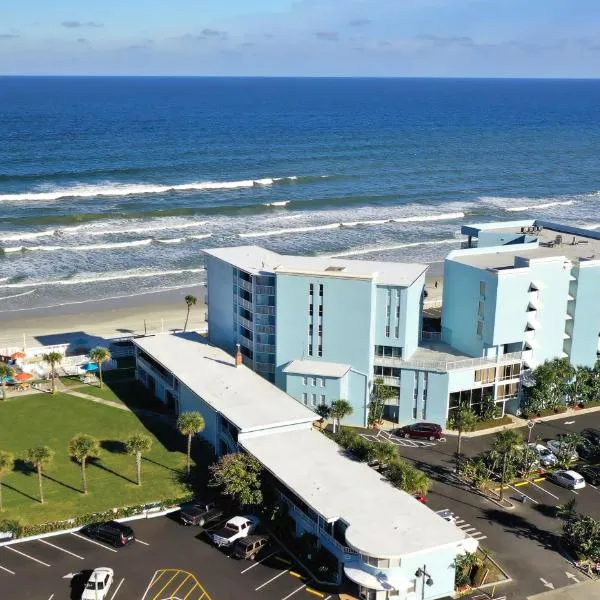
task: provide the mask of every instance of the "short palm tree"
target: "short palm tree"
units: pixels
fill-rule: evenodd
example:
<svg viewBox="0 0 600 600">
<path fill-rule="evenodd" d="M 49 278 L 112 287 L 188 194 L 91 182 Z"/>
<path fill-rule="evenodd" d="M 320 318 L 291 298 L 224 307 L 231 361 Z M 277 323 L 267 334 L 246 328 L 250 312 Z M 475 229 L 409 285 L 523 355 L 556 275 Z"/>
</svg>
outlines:
<svg viewBox="0 0 600 600">
<path fill-rule="evenodd" d="M 91 350 L 90 355 L 90 360 L 98 365 L 99 376 L 100 382 L 100 388 L 103 389 L 103 380 L 102 367 L 103 363 L 109 361 L 112 357 L 110 351 L 105 347 L 99 346 Z"/>
<path fill-rule="evenodd" d="M 6 398 L 6 382 L 7 378 L 12 377 L 15 371 L 7 364 L 3 362 L 0 362 L 0 379 L 2 390 L 2 399 L 5 400 Z"/>
<path fill-rule="evenodd" d="M 82 477 L 83 493 L 87 495 L 88 491 L 86 473 L 86 463 L 88 458 L 97 457 L 99 453 L 99 443 L 97 439 L 87 434 L 78 434 L 69 441 L 69 454 L 79 462 L 82 470 Z"/>
<path fill-rule="evenodd" d="M 478 419 L 474 412 L 467 405 L 463 404 L 453 410 L 448 421 L 448 427 L 458 432 L 457 440 L 456 463 L 456 470 L 459 474 L 461 466 L 461 450 L 462 436 L 463 432 L 473 431 L 478 421 Z"/>
<path fill-rule="evenodd" d="M 331 402 L 331 408 L 330 415 L 333 419 L 334 429 L 333 433 L 337 432 L 336 431 L 336 422 L 339 429 L 341 426 L 341 422 L 345 417 L 350 416 L 353 412 L 353 408 L 351 404 L 344 399 L 339 399 Z"/>
<path fill-rule="evenodd" d="M 3 509 L 2 496 L 2 482 L 4 477 L 10 472 L 14 469 L 14 457 L 11 453 L 0 450 L 0 513 Z"/>
<path fill-rule="evenodd" d="M 388 465 L 398 458 L 398 453 L 395 445 L 390 442 L 385 442 L 381 443 L 375 443 L 369 453 L 369 460 L 376 460 L 380 466 L 384 465 Z"/>
<path fill-rule="evenodd" d="M 327 404 L 323 403 L 316 407 L 315 412 L 319 415 L 320 419 L 320 426 L 323 430 L 323 426 L 327 419 L 330 417 L 331 411 L 330 407 Z"/>
<path fill-rule="evenodd" d="M 135 456 L 137 472 L 137 485 L 142 486 L 141 475 L 141 459 L 144 452 L 150 451 L 152 444 L 152 438 L 146 434 L 142 433 L 135 433 L 130 436 L 125 443 L 126 451 L 129 454 Z"/>
<path fill-rule="evenodd" d="M 52 394 L 56 394 L 56 366 L 61 362 L 64 357 L 61 353 L 54 351 L 43 355 L 42 359 L 49 364 L 51 368 L 52 384 Z"/>
<path fill-rule="evenodd" d="M 48 446 L 37 446 L 27 450 L 26 457 L 26 461 L 30 464 L 37 470 L 40 496 L 40 503 L 44 503 L 43 488 L 43 470 L 50 465 L 53 459 L 54 453 Z"/>
<path fill-rule="evenodd" d="M 185 298 L 185 302 L 187 306 L 187 311 L 186 318 L 183 330 L 185 332 L 187 328 L 189 318 L 190 310 L 192 306 L 196 305 L 197 301 L 196 297 L 192 295 L 186 295 Z"/>
<path fill-rule="evenodd" d="M 506 477 L 506 473 L 508 462 L 518 453 L 520 446 L 524 443 L 522 438 L 515 430 L 505 429 L 497 432 L 491 445 L 491 451 L 495 453 L 500 457 L 502 466 L 501 473 L 500 500 L 504 498 L 504 488 Z"/>
<path fill-rule="evenodd" d="M 204 430 L 205 422 L 201 413 L 196 411 L 183 412 L 178 418 L 177 423 L 177 427 L 181 434 L 187 436 L 187 457 L 186 470 L 189 478 L 191 467 L 191 449 L 192 437 Z"/>
</svg>

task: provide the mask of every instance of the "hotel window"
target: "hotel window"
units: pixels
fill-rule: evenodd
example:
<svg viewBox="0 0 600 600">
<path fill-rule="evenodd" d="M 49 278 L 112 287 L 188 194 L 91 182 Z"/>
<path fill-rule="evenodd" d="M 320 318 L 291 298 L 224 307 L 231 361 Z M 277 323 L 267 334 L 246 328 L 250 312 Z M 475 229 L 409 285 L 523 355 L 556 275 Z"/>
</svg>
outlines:
<svg viewBox="0 0 600 600">
<path fill-rule="evenodd" d="M 312 406 L 316 406 L 317 399 L 317 395 L 313 393 L 311 396 L 311 404 Z"/>
<path fill-rule="evenodd" d="M 309 304 L 309 316 L 313 317 L 313 305 L 311 304 Z"/>
<path fill-rule="evenodd" d="M 386 315 L 388 320 L 391 314 L 391 306 L 388 304 L 386 307 Z"/>
<path fill-rule="evenodd" d="M 326 379 L 322 378 L 320 380 L 320 387 L 325 387 L 325 380 Z"/>
<path fill-rule="evenodd" d="M 323 305 L 319 305 L 319 307 L 318 316 L 321 317 L 323 316 Z"/>
<path fill-rule="evenodd" d="M 312 336 L 313 334 L 313 324 L 309 324 L 309 328 L 308 332 L 309 336 Z"/>
<path fill-rule="evenodd" d="M 308 395 L 307 393 L 303 393 L 302 397 L 303 401 L 303 402 L 306 406 L 308 402 Z"/>
<path fill-rule="evenodd" d="M 491 367 L 486 369 L 479 369 L 475 371 L 475 382 L 485 384 L 494 382 L 496 377 L 496 367 Z"/>
<path fill-rule="evenodd" d="M 318 335 L 321 336 L 322 336 L 323 331 L 323 327 L 322 324 L 319 324 L 318 327 Z"/>
<path fill-rule="evenodd" d="M 385 329 L 385 336 L 389 338 L 390 336 L 390 327 L 388 324 Z"/>
<path fill-rule="evenodd" d="M 309 356 L 312 356 L 313 354 L 313 346 L 314 345 L 310 344 L 308 346 L 308 352 Z"/>
<path fill-rule="evenodd" d="M 513 383 L 498 385 L 497 390 L 497 399 L 499 400 L 514 397 L 518 394 L 519 386 L 518 382 Z"/>
<path fill-rule="evenodd" d="M 418 402 L 418 374 L 416 371 L 414 374 L 415 379 L 414 380 L 413 399 L 412 418 L 415 419 L 417 418 Z"/>
<path fill-rule="evenodd" d="M 319 295 L 322 299 L 323 295 L 323 284 L 319 284 Z"/>
<path fill-rule="evenodd" d="M 326 402 L 326 396 L 323 394 L 321 394 L 320 397 L 321 404 L 325 404 Z"/>
<path fill-rule="evenodd" d="M 476 331 L 478 336 L 481 337 L 483 336 L 483 325 L 484 325 L 483 321 L 479 320 L 477 323 L 477 329 Z"/>
<path fill-rule="evenodd" d="M 318 356 L 321 357 L 322 357 L 323 354 L 322 345 L 318 345 Z"/>
<path fill-rule="evenodd" d="M 305 375 L 303 378 L 303 384 L 305 387 L 308 383 L 308 379 Z"/>
<path fill-rule="evenodd" d="M 395 329 L 395 337 L 398 338 L 400 337 L 400 329 L 398 324 Z"/>
<path fill-rule="evenodd" d="M 479 301 L 478 308 L 478 314 L 481 318 L 482 317 L 484 316 L 485 304 L 483 301 Z"/>
<path fill-rule="evenodd" d="M 317 378 L 314 378 L 313 376 L 312 381 L 312 386 L 315 387 L 317 386 Z"/>
<path fill-rule="evenodd" d="M 486 289 L 486 284 L 484 281 L 480 281 L 479 287 L 480 295 L 481 297 L 485 297 Z"/>
<path fill-rule="evenodd" d="M 399 303 L 396 307 L 396 319 L 399 319 L 400 317 L 400 307 Z"/>
<path fill-rule="evenodd" d="M 499 379 L 501 380 L 517 378 L 520 376 L 521 368 L 520 363 L 513 363 L 515 364 L 504 365 L 500 367 L 499 372 Z"/>
<path fill-rule="evenodd" d="M 309 295 L 312 296 L 313 296 L 314 292 L 314 286 L 311 282 L 311 284 L 309 284 Z"/>
</svg>

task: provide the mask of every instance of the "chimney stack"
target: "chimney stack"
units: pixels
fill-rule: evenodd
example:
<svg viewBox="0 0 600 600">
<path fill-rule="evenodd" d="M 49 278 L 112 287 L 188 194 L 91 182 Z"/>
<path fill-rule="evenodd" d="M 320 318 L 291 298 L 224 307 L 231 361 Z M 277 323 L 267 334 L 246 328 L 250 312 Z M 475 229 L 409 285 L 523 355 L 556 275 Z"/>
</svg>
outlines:
<svg viewBox="0 0 600 600">
<path fill-rule="evenodd" d="M 242 361 L 242 356 L 240 348 L 240 343 L 236 344 L 235 364 L 236 367 L 242 365 L 243 359 Z"/>
</svg>

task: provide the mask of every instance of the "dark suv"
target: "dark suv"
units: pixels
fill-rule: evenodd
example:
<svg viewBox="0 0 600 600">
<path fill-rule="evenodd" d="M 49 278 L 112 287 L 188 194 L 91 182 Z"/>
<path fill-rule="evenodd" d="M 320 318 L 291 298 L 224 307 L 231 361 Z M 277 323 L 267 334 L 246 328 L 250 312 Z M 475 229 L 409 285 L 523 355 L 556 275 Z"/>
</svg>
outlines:
<svg viewBox="0 0 600 600">
<path fill-rule="evenodd" d="M 113 546 L 118 547 L 124 546 L 136 540 L 133 529 L 127 525 L 114 521 L 109 522 L 92 524 L 83 527 L 82 532 L 89 537 L 106 543 Z"/>
<path fill-rule="evenodd" d="M 442 438 L 442 429 L 440 425 L 432 423 L 423 422 L 404 426 L 394 431 L 396 436 L 408 438 L 421 438 L 431 440 L 438 440 Z"/>
<path fill-rule="evenodd" d="M 232 555 L 235 558 L 246 560 L 254 560 L 259 552 L 260 552 L 270 544 L 270 538 L 265 535 L 250 535 L 246 537 L 239 539 L 235 544 Z"/>
</svg>

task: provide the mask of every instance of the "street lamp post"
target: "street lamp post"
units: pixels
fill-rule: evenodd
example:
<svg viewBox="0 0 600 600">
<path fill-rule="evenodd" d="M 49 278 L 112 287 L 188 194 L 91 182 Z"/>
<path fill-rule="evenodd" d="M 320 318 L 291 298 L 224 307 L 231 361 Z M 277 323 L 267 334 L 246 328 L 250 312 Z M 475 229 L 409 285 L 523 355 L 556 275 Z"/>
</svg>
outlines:
<svg viewBox="0 0 600 600">
<path fill-rule="evenodd" d="M 535 423 L 533 420 L 529 420 L 527 424 L 528 430 L 528 436 L 527 443 L 529 444 L 531 440 L 531 436 L 534 425 L 535 427 Z"/>
<path fill-rule="evenodd" d="M 422 578 L 421 593 L 421 599 L 424 600 L 425 596 L 425 586 L 432 586 L 434 582 L 430 575 L 426 569 L 426 565 L 423 565 L 423 568 L 419 567 L 415 573 L 415 578 Z"/>
</svg>

